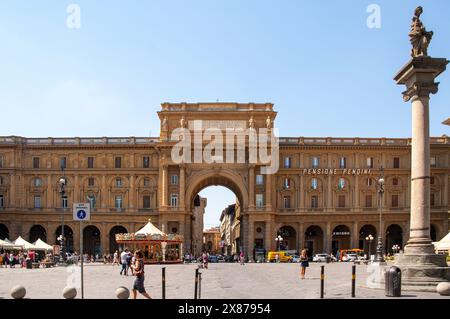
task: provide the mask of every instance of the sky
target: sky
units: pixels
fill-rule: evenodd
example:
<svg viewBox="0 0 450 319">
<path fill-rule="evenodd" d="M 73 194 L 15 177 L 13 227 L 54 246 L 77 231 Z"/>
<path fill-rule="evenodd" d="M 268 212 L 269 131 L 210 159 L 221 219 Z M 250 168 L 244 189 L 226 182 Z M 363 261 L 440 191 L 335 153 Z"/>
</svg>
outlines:
<svg viewBox="0 0 450 319">
<path fill-rule="evenodd" d="M 403 101 L 401 94 L 404 88 L 395 84 L 392 77 L 410 58 L 409 28 L 414 9 L 418 4 L 425 7 L 421 18 L 428 30 L 435 31 L 428 53 L 435 57 L 450 57 L 450 2 L 446 0 L 423 1 L 361 0 L 334 1 L 328 0 L 291 1 L 245 0 L 154 0 L 150 1 L 52 0 L 28 1 L 0 0 L 0 136 L 16 135 L 29 137 L 68 136 L 159 136 L 159 121 L 156 114 L 162 102 L 272 102 L 278 114 L 275 124 L 282 136 L 391 137 L 409 137 L 411 133 L 411 106 Z M 450 127 L 440 124 L 450 113 L 450 71 L 439 76 L 440 91 L 431 97 L 430 130 L 433 136 L 450 135 Z M 217 223 L 221 211 L 235 196 L 211 190 L 205 224 Z M 370 5 L 377 5 L 380 10 L 380 25 L 369 29 L 367 19 L 373 16 Z M 75 21 L 72 3 L 79 7 L 79 19 Z"/>
</svg>

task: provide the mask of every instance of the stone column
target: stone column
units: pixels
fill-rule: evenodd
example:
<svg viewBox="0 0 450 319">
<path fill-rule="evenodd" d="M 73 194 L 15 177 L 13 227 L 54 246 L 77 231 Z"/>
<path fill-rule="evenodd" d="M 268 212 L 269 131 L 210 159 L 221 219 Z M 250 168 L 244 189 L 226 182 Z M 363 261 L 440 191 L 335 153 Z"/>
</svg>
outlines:
<svg viewBox="0 0 450 319">
<path fill-rule="evenodd" d="M 327 180 L 327 192 L 326 209 L 328 210 L 332 209 L 332 179 L 331 175 L 328 175 Z"/>
<path fill-rule="evenodd" d="M 107 192 L 106 177 L 105 175 L 102 176 L 101 193 L 101 208 L 106 208 L 107 206 L 108 196 Z"/>
<path fill-rule="evenodd" d="M 264 242 L 264 246 L 267 252 L 270 250 L 272 250 L 272 240 L 273 242 L 272 235 L 272 220 L 266 220 L 265 223 L 265 227 Z"/>
<path fill-rule="evenodd" d="M 305 177 L 302 175 L 301 174 L 299 179 L 300 181 L 299 189 L 300 187 L 299 193 L 300 191 L 300 200 L 299 207 L 302 212 L 305 208 L 305 196 L 304 185 Z"/>
<path fill-rule="evenodd" d="M 324 249 L 326 253 L 331 253 L 332 245 L 332 235 L 331 222 L 327 222 L 326 225 L 325 234 L 324 232 L 323 247 L 324 245 L 323 249 Z"/>
<path fill-rule="evenodd" d="M 47 191 L 46 202 L 46 207 L 51 209 L 53 207 L 52 198 L 52 184 L 51 177 L 50 173 L 47 177 L 47 186 L 46 193 Z M 57 207 L 60 205 L 56 205 Z"/>
<path fill-rule="evenodd" d="M 135 177 L 136 176 L 132 175 L 130 177 L 130 181 L 129 200 L 129 208 L 133 210 L 136 206 L 137 209 L 138 205 L 136 204 L 135 181 Z"/>
<path fill-rule="evenodd" d="M 404 254 L 398 257 L 396 264 L 404 270 L 405 282 L 402 278 L 402 284 L 420 285 L 424 287 L 432 283 L 436 284 L 446 278 L 450 280 L 450 272 L 444 256 L 436 255 L 430 237 L 430 155 L 429 132 L 429 105 L 430 93 L 435 94 L 438 90 L 438 83 L 434 82 L 435 78 L 446 69 L 447 59 L 433 58 L 426 56 L 413 57 L 399 72 L 394 79 L 398 84 L 407 86 L 403 94 L 404 102 L 411 101 L 412 105 L 411 189 L 411 205 L 409 239 L 404 249 Z"/>
<path fill-rule="evenodd" d="M 12 173 L 10 175 L 10 188 L 9 193 L 10 191 L 9 202 L 9 206 L 14 208 L 19 206 L 16 202 L 16 198 L 15 193 L 16 195 L 16 188 L 15 175 L 16 174 Z"/>
<path fill-rule="evenodd" d="M 168 166 L 164 164 L 163 166 L 162 173 L 162 205 L 163 207 L 167 207 L 169 205 L 168 202 Z"/>
<path fill-rule="evenodd" d="M 183 210 L 185 210 L 185 179 L 186 171 L 185 166 L 183 163 L 181 166 L 180 164 L 180 169 L 179 188 L 179 196 L 180 200 L 179 207 Z"/>
<path fill-rule="evenodd" d="M 442 205 L 447 208 L 449 207 L 448 194 L 449 196 L 449 176 L 450 175 L 446 174 L 443 176 L 444 180 L 443 197 Z"/>
</svg>

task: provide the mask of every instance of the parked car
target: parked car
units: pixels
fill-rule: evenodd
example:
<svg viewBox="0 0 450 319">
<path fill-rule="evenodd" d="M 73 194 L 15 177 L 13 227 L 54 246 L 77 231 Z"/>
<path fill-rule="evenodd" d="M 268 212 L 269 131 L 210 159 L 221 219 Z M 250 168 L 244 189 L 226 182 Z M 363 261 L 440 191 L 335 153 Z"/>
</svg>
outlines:
<svg viewBox="0 0 450 319">
<path fill-rule="evenodd" d="M 295 263 L 299 263 L 300 261 L 300 256 L 295 254 L 290 256 L 292 257 L 291 262 Z"/>
<path fill-rule="evenodd" d="M 356 254 L 347 254 L 343 256 L 342 259 L 343 262 L 353 262 L 358 259 L 358 255 Z"/>
<path fill-rule="evenodd" d="M 225 257 L 223 255 L 219 255 L 217 256 L 218 262 L 225 262 Z"/>
<path fill-rule="evenodd" d="M 282 262 L 290 262 L 292 258 L 293 257 L 285 253 L 285 251 L 271 251 L 269 252 L 268 253 L 267 260 L 270 262 L 276 262 L 277 258 L 276 259 L 277 254 L 279 257 L 279 261 Z"/>
<path fill-rule="evenodd" d="M 332 258 L 331 257 L 329 254 L 324 253 L 320 253 L 313 256 L 313 261 L 316 262 L 330 262 Z"/>
</svg>

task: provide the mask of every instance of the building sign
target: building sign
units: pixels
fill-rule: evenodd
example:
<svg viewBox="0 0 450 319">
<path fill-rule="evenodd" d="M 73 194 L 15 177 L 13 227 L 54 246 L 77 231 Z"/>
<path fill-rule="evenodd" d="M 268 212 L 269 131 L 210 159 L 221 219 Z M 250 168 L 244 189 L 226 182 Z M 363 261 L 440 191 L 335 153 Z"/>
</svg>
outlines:
<svg viewBox="0 0 450 319">
<path fill-rule="evenodd" d="M 312 168 L 306 169 L 307 168 L 303 169 L 303 175 L 370 175 L 371 173 L 371 169 L 348 169 L 324 168 L 310 169 Z"/>
<path fill-rule="evenodd" d="M 332 235 L 335 236 L 349 236 L 350 234 L 350 232 L 333 232 Z"/>
</svg>

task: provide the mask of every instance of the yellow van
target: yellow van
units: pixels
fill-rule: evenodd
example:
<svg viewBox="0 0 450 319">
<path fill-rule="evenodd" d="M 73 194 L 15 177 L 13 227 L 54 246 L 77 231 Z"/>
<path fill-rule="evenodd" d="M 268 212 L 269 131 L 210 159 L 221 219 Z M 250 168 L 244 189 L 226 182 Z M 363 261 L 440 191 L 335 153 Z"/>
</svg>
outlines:
<svg viewBox="0 0 450 319">
<path fill-rule="evenodd" d="M 267 260 L 270 262 L 276 262 L 277 258 L 276 255 L 280 256 L 279 257 L 279 261 L 282 262 L 290 262 L 292 258 L 293 257 L 287 254 L 283 251 L 269 251 L 268 253 Z"/>
</svg>

